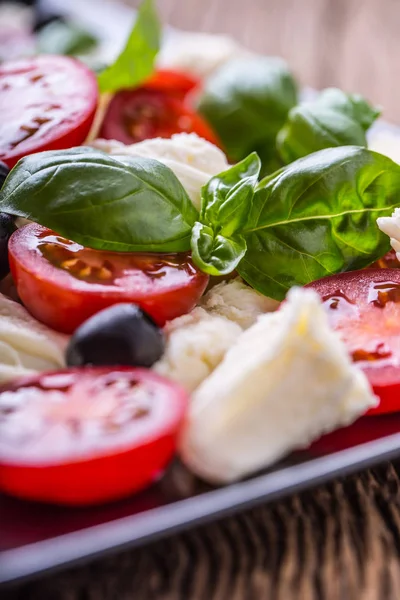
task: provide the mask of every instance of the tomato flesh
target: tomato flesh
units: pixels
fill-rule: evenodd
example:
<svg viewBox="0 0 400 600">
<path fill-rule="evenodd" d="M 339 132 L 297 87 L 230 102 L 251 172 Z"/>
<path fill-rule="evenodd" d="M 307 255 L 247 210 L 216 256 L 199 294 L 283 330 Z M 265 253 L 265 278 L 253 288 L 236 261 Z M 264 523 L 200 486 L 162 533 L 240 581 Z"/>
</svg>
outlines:
<svg viewBox="0 0 400 600">
<path fill-rule="evenodd" d="M 400 268 L 400 263 L 398 259 L 397 258 L 395 250 L 391 250 L 381 258 L 370 266 L 370 267 L 367 268 Z"/>
<path fill-rule="evenodd" d="M 40 151 L 62 149 L 80 145 L 86 138 L 94 118 L 98 99 L 98 90 L 95 76 L 87 67 L 70 57 L 45 55 L 13 61 L 0 65 L 0 158 L 11 168 L 23 156 Z"/>
<path fill-rule="evenodd" d="M 122 368 L 76 369 L 47 373 L 8 384 L 0 389 L 0 489 L 12 495 L 32 500 L 74 505 L 100 503 L 121 498 L 146 487 L 163 471 L 174 455 L 177 438 L 186 410 L 188 399 L 182 388 L 147 370 Z"/>
<path fill-rule="evenodd" d="M 111 101 L 107 109 L 99 134 L 101 138 L 117 140 L 126 144 L 130 144 L 157 137 L 170 138 L 173 134 L 185 132 L 190 133 L 194 132 L 203 138 L 217 145 L 218 141 L 208 124 L 196 113 L 185 105 L 181 100 L 175 97 L 169 92 L 153 89 L 142 88 L 134 90 L 125 90 L 117 93 Z"/>
<path fill-rule="evenodd" d="M 305 286 L 315 289 L 321 297 L 331 324 L 339 333 L 354 361 L 364 370 L 375 393 L 380 399 L 380 405 L 368 414 L 391 412 L 400 410 L 400 269 L 382 268 L 350 272 L 324 278 Z"/>
<path fill-rule="evenodd" d="M 15 232 L 9 240 L 9 253 L 10 267 L 19 297 L 32 315 L 54 329 L 70 334 L 90 316 L 111 305 L 123 302 L 136 303 L 160 325 L 191 310 L 197 303 L 207 286 L 209 277 L 196 268 L 187 254 L 155 254 L 121 253 L 92 250 L 70 241 L 39 225 L 30 224 Z"/>
<path fill-rule="evenodd" d="M 175 97 L 182 100 L 186 97 L 188 93 L 200 87 L 200 80 L 188 74 L 168 69 L 158 69 L 151 77 L 148 81 L 143 84 L 143 88 L 162 91 Z"/>
</svg>

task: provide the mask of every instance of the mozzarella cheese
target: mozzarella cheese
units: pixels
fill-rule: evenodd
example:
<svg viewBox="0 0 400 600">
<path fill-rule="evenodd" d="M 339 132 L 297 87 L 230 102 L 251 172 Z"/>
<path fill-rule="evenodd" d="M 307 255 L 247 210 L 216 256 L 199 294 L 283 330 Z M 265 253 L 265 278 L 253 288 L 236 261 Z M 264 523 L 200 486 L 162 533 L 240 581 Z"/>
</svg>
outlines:
<svg viewBox="0 0 400 600">
<path fill-rule="evenodd" d="M 27 375 L 46 370 L 65 367 L 64 350 L 68 340 L 67 336 L 53 331 L 33 318 L 20 304 L 0 294 L 0 382 L 19 376 Z"/>
<path fill-rule="evenodd" d="M 170 44 L 166 44 L 162 49 L 158 59 L 158 65 L 162 68 L 174 69 L 189 73 L 200 78 L 205 78 L 212 74 L 218 68 L 230 60 L 253 55 L 251 52 L 240 45 L 234 40 L 228 36 L 222 35 L 209 34 L 200 32 L 183 32 L 174 37 Z"/>
<path fill-rule="evenodd" d="M 196 208 L 200 208 L 200 195 L 201 187 L 207 183 L 211 177 L 225 170 L 229 167 L 226 157 L 222 151 L 214 145 L 194 134 L 181 133 L 173 135 L 171 139 L 157 138 L 146 140 L 130 145 L 125 145 L 118 141 L 97 139 L 90 145 L 112 155 L 126 155 L 152 158 L 161 162 L 173 171 L 185 189 Z"/>
<path fill-rule="evenodd" d="M 390 242 L 393 249 L 395 250 L 397 259 L 400 260 L 400 208 L 396 208 L 393 213 L 391 217 L 381 217 L 377 219 L 377 224 L 381 231 L 388 235 L 390 238 Z"/>
<path fill-rule="evenodd" d="M 256 324 L 241 335 L 220 364 L 194 393 L 187 420 L 180 441 L 180 452 L 183 462 L 200 477 L 215 483 L 230 482 L 267 466 L 294 449 L 304 447 L 322 434 L 349 423 L 377 403 L 363 372 L 353 365 L 339 336 L 330 327 L 318 296 L 312 290 L 292 289 L 280 311 L 260 317 Z"/>
<path fill-rule="evenodd" d="M 188 314 L 173 320 L 167 324 L 164 330 L 166 335 L 166 350 L 161 360 L 153 367 L 155 371 L 181 384 L 187 391 L 192 392 L 214 369 L 220 363 L 228 349 L 233 345 L 242 332 L 238 324 L 229 321 L 223 317 L 210 315 L 203 309 L 198 307 Z"/>
<path fill-rule="evenodd" d="M 242 279 L 239 277 L 232 280 L 218 284 L 211 288 L 201 299 L 200 304 L 205 310 L 211 314 L 223 316 L 229 320 L 236 323 L 245 329 L 251 326 L 261 314 L 274 311 L 279 306 L 279 302 L 263 295 L 244 283 Z"/>
<path fill-rule="evenodd" d="M 368 144 L 369 149 L 380 153 L 387 156 L 396 162 L 400 164 L 400 146 L 399 133 L 393 131 L 379 130 L 370 134 Z"/>
</svg>

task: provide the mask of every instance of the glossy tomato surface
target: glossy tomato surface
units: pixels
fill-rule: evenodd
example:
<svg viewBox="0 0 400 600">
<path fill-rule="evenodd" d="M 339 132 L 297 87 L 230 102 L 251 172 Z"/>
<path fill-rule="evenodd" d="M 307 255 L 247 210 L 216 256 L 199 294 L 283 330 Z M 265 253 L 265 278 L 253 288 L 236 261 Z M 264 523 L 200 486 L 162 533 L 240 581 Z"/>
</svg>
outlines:
<svg viewBox="0 0 400 600">
<path fill-rule="evenodd" d="M 149 89 L 162 91 L 179 99 L 184 99 L 187 95 L 187 94 L 200 87 L 200 80 L 186 73 L 179 72 L 174 70 L 164 69 L 158 69 L 147 82 L 144 83 L 142 87 Z"/>
<path fill-rule="evenodd" d="M 100 503 L 124 497 L 149 485 L 165 468 L 174 455 L 178 433 L 184 417 L 188 400 L 185 392 L 181 388 L 146 369 L 114 368 L 79 369 L 45 373 L 9 384 L 0 388 L 0 489 L 12 495 L 32 500 L 74 505 Z"/>
<path fill-rule="evenodd" d="M 50 230 L 35 224 L 30 224 L 15 232 L 9 240 L 9 256 L 11 272 L 20 298 L 32 315 L 56 330 L 71 333 L 90 316 L 111 305 L 123 302 L 135 302 L 161 326 L 167 321 L 190 311 L 197 303 L 206 288 L 209 277 L 196 268 L 187 254 L 155 254 L 121 253 L 92 250 L 58 236 Z"/>
<path fill-rule="evenodd" d="M 316 290 L 321 297 L 332 326 L 336 329 L 345 343 L 354 361 L 363 369 L 380 401 L 379 407 L 371 410 L 369 414 L 400 411 L 400 269 L 380 268 L 382 269 L 368 269 L 331 276 L 312 283 L 307 286 Z"/>
<path fill-rule="evenodd" d="M 80 145 L 85 139 L 90 129 L 97 108 L 98 94 L 96 77 L 88 68 L 73 58 L 58 56 L 45 55 L 7 62 L 0 66 L 0 159 L 11 167 L 23 156 L 39 151 L 61 149 Z"/>
<path fill-rule="evenodd" d="M 211 142 L 218 145 L 218 140 L 208 124 L 195 112 L 186 106 L 183 101 L 175 97 L 171 93 L 155 89 L 140 88 L 135 90 L 125 90 L 117 93 L 111 101 L 108 107 L 101 127 L 99 136 L 106 139 L 114 139 L 124 143 L 129 144 L 157 137 L 168 138 L 177 133 L 194 133 Z"/>
</svg>

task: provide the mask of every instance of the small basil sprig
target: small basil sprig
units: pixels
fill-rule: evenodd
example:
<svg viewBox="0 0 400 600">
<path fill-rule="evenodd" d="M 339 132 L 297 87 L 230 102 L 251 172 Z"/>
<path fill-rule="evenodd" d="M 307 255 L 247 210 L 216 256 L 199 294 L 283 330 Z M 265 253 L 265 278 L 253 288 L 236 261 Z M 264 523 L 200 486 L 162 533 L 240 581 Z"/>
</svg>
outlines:
<svg viewBox="0 0 400 600">
<path fill-rule="evenodd" d="M 172 171 L 160 162 L 147 158 L 138 158 L 121 161 L 100 151 L 82 147 L 67 150 L 43 152 L 28 156 L 19 161 L 9 174 L 0 192 L 0 210 L 21 217 L 29 219 L 54 230 L 59 234 L 91 248 L 124 251 L 178 252 L 190 250 L 191 230 L 199 215 L 181 184 Z"/>
<path fill-rule="evenodd" d="M 261 165 L 259 158 L 256 153 L 251 153 L 247 158 L 211 179 L 201 190 L 201 208 L 199 218 L 192 230 L 191 246 L 193 260 L 201 270 L 211 275 L 226 275 L 235 269 L 246 252 L 246 242 L 240 233 L 250 209 L 255 187 L 257 183 Z"/>
<path fill-rule="evenodd" d="M 119 90 L 134 87 L 146 80 L 153 72 L 155 59 L 160 48 L 161 32 L 161 26 L 152 0 L 143 0 L 138 9 L 137 16 L 132 30 L 124 48 L 114 63 L 99 74 L 98 79 L 100 92 L 115 92 Z"/>
<path fill-rule="evenodd" d="M 220 138 L 229 157 L 234 161 L 243 160 L 251 151 L 257 151 L 269 160 L 268 154 L 273 155 L 275 151 L 275 139 L 278 132 L 285 123 L 288 112 L 297 103 L 297 91 L 296 84 L 285 62 L 279 58 L 255 57 L 230 61 L 219 69 L 206 82 L 198 106 L 199 111 L 211 125 Z"/>
<path fill-rule="evenodd" d="M 276 144 L 281 159 L 287 164 L 304 156 L 325 148 L 349 145 L 367 146 L 366 132 L 381 112 L 366 102 L 360 95 L 347 94 L 338 89 L 332 88 L 324 91 L 314 100 L 298 105 L 290 110 L 286 123 L 278 133 Z"/>
<path fill-rule="evenodd" d="M 399 205 L 400 179 L 400 166 L 384 156 L 361 147 L 345 146 L 323 150 L 296 161 L 260 182 L 256 188 L 249 217 L 242 233 L 247 245 L 246 255 L 238 266 L 239 273 L 248 283 L 261 292 L 281 301 L 289 288 L 295 285 L 303 285 L 325 276 L 344 271 L 364 268 L 389 250 L 389 238 L 380 231 L 376 224 L 377 217 L 391 214 L 394 208 Z"/>
</svg>

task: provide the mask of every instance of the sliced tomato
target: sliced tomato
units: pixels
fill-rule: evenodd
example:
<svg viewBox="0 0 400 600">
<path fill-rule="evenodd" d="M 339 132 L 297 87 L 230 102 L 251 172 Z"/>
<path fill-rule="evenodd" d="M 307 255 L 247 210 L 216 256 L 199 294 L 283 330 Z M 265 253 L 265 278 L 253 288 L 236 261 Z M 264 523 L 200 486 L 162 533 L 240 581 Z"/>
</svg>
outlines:
<svg viewBox="0 0 400 600">
<path fill-rule="evenodd" d="M 0 489 L 12 495 L 27 499 L 73 505 L 99 503 L 121 498 L 148 486 L 165 468 L 174 455 L 177 436 L 184 417 L 188 398 L 180 387 L 145 369 L 115 368 L 90 368 L 51 372 L 11 383 L 0 388 Z"/>
<path fill-rule="evenodd" d="M 400 268 L 400 263 L 398 259 L 397 258 L 395 250 L 391 250 L 380 259 L 371 265 L 369 268 Z"/>
<path fill-rule="evenodd" d="M 30 224 L 16 231 L 11 237 L 9 243 L 9 255 L 11 272 L 20 298 L 32 315 L 56 330 L 71 333 L 90 316 L 111 305 L 123 302 L 135 302 L 161 326 L 167 321 L 190 311 L 197 303 L 206 288 L 209 277 L 196 268 L 187 254 L 146 254 L 107 252 L 88 249 L 57 235 L 50 230 L 35 224 Z"/>
<path fill-rule="evenodd" d="M 345 343 L 352 358 L 365 372 L 376 394 L 381 399 L 378 407 L 370 411 L 370 414 L 400 411 L 400 269 L 386 269 L 368 269 L 330 276 L 305 286 L 315 289 L 321 297 L 332 326 L 336 329 Z"/>
<path fill-rule="evenodd" d="M 13 61 L 0 65 L 0 158 L 11 167 L 23 156 L 40 151 L 62 149 L 79 145 L 85 140 L 94 118 L 97 106 L 98 92 L 95 75 L 85 66 L 73 58 L 58 56 L 45 55 Z"/>
<path fill-rule="evenodd" d="M 161 91 L 182 100 L 187 96 L 187 94 L 200 86 L 200 80 L 191 76 L 189 74 L 167 69 L 158 69 L 147 82 L 144 83 L 142 87 L 148 89 Z"/>
<path fill-rule="evenodd" d="M 117 93 L 112 99 L 108 107 L 99 133 L 100 137 L 107 139 L 114 139 L 126 144 L 130 144 L 156 137 L 169 138 L 174 134 L 184 132 L 197 134 L 201 137 L 219 146 L 217 138 L 207 123 L 194 111 L 189 108 L 179 99 L 166 92 L 155 89 L 140 88 L 133 90 L 125 90 Z"/>
</svg>

